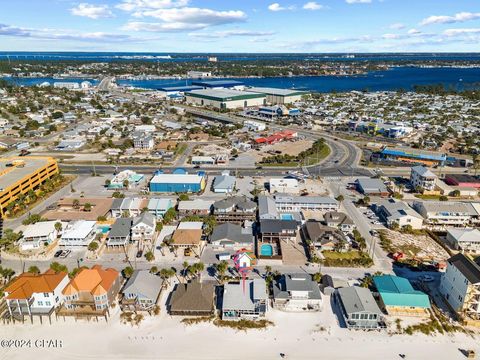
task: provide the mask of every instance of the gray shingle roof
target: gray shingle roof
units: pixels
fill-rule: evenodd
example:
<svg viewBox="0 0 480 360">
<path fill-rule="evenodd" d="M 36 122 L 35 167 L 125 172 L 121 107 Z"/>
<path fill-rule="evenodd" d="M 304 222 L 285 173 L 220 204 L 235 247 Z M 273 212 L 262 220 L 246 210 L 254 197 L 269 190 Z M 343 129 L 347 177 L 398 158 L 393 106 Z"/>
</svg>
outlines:
<svg viewBox="0 0 480 360">
<path fill-rule="evenodd" d="M 161 291 L 163 280 L 159 276 L 152 274 L 146 270 L 136 270 L 127 282 L 122 292 L 124 294 L 131 293 L 136 294 L 138 298 L 147 298 L 155 301 L 158 297 Z"/>
<path fill-rule="evenodd" d="M 172 295 L 170 302 L 171 308 L 169 309 L 173 312 L 192 311 L 200 311 L 205 312 L 213 310 L 214 288 L 215 290 L 213 283 L 203 282 L 205 283 L 195 280 L 186 284 L 178 284 Z"/>
<path fill-rule="evenodd" d="M 463 254 L 459 253 L 449 259 L 448 262 L 449 264 L 454 266 L 473 284 L 480 283 L 480 267 L 475 263 Z"/>
<path fill-rule="evenodd" d="M 296 221 L 292 220 L 267 219 L 260 221 L 260 232 L 263 233 L 275 233 L 282 232 L 282 230 L 297 230 L 298 225 Z"/>
<path fill-rule="evenodd" d="M 290 297 L 289 294 L 290 291 L 299 291 L 308 292 L 308 299 L 321 299 L 321 296 L 318 284 L 313 281 L 310 274 L 302 273 L 296 273 L 294 274 L 286 274 L 282 275 L 280 279 L 273 286 L 273 290 L 274 298 L 279 298 L 286 299 Z"/>
<path fill-rule="evenodd" d="M 246 232 L 240 225 L 229 223 L 225 223 L 215 227 L 210 238 L 211 242 L 215 242 L 219 241 L 223 242 L 246 243 L 253 243 L 253 235 Z"/>
<path fill-rule="evenodd" d="M 118 218 L 112 226 L 108 236 L 109 238 L 118 237 L 128 237 L 130 234 L 132 223 L 132 219 L 130 218 Z"/>
</svg>

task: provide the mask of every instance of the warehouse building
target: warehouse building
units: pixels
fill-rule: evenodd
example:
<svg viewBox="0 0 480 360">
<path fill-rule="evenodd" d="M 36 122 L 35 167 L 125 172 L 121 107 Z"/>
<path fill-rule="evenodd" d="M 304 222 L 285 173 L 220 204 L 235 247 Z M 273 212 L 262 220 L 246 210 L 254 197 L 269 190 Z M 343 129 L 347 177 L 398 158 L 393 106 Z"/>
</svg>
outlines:
<svg viewBox="0 0 480 360">
<path fill-rule="evenodd" d="M 203 87 L 197 86 L 174 86 L 172 87 L 163 87 L 158 89 L 163 96 L 173 98 L 182 97 L 184 93 L 190 91 L 203 89 Z"/>
<path fill-rule="evenodd" d="M 205 174 L 200 172 L 196 174 L 187 174 L 189 173 L 180 174 L 176 173 L 172 174 L 158 174 L 154 176 L 150 182 L 150 192 L 156 192 L 183 193 L 188 192 L 197 193 L 204 190 L 206 185 L 206 181 Z"/>
<path fill-rule="evenodd" d="M 287 104 L 296 102 L 301 100 L 302 96 L 307 95 L 307 92 L 290 89 L 273 88 L 265 87 L 253 87 L 248 89 L 248 91 L 257 93 L 266 94 L 266 101 L 271 104 Z"/>
<path fill-rule="evenodd" d="M 207 89 L 191 91 L 185 93 L 186 101 L 187 103 L 201 106 L 209 106 L 218 109 L 230 109 L 243 108 L 251 106 L 260 106 L 265 104 L 266 100 L 266 95 L 258 93 L 221 88 L 219 89 Z"/>
<path fill-rule="evenodd" d="M 379 154 L 381 158 L 389 160 L 399 161 L 404 163 L 415 164 L 422 164 L 428 166 L 443 165 L 447 159 L 446 154 L 435 152 L 416 149 L 412 149 L 394 148 L 385 147 Z"/>
<path fill-rule="evenodd" d="M 214 89 L 231 88 L 235 88 L 239 89 L 244 87 L 244 83 L 239 81 L 225 79 L 227 80 L 216 80 L 196 81 L 192 81 L 192 86 L 200 86 L 201 88 L 208 89 Z"/>
<path fill-rule="evenodd" d="M 8 205 L 16 200 L 23 194 L 27 194 L 28 191 L 37 189 L 40 185 L 48 179 L 59 173 L 58 165 L 55 159 L 48 157 L 25 157 L 21 158 L 0 159 L 0 214 L 3 218 Z"/>
</svg>

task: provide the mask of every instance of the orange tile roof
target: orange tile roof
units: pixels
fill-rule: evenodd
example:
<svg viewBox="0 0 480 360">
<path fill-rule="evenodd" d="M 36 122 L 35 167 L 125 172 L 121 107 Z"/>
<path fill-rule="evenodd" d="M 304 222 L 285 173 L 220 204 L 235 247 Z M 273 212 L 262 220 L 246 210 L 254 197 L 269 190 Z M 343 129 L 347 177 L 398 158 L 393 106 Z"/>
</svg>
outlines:
<svg viewBox="0 0 480 360">
<path fill-rule="evenodd" d="M 96 265 L 89 269 L 85 268 L 80 270 L 63 291 L 63 295 L 71 295 L 80 292 L 88 292 L 94 295 L 100 295 L 108 292 L 120 274 L 117 270 L 111 268 L 103 269 L 101 265 Z"/>
<path fill-rule="evenodd" d="M 173 243 L 175 245 L 199 245 L 201 241 L 202 231 L 203 230 L 197 229 L 177 229 L 174 233 L 172 237 Z"/>
<path fill-rule="evenodd" d="M 39 275 L 30 273 L 23 273 L 16 278 L 4 291 L 8 294 L 7 299 L 16 299 L 20 300 L 29 299 L 33 293 L 46 293 L 53 292 L 60 283 L 68 274 L 64 272 L 55 273 L 53 270 L 49 270 L 44 273 Z"/>
</svg>

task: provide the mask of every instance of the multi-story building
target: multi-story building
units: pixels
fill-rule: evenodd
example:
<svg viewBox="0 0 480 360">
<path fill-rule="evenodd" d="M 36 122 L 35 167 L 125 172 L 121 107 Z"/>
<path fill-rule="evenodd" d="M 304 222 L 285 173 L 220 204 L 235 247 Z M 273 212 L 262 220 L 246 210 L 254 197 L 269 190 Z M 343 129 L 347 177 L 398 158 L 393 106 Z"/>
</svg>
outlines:
<svg viewBox="0 0 480 360">
<path fill-rule="evenodd" d="M 434 191 L 436 186 L 437 176 L 431 171 L 427 168 L 423 166 L 415 166 L 411 168 L 410 181 L 411 184 L 414 189 L 420 188 L 426 191 Z"/>
<path fill-rule="evenodd" d="M 68 224 L 63 231 L 59 244 L 63 246 L 88 246 L 90 242 L 94 240 L 96 235 L 96 221 L 78 220 L 79 221 L 74 221 Z"/>
<path fill-rule="evenodd" d="M 478 229 L 468 228 L 461 229 L 455 228 L 447 229 L 447 234 L 445 238 L 446 241 L 451 248 L 455 250 L 460 250 L 461 252 L 468 253 L 476 254 L 480 253 L 480 232 Z"/>
<path fill-rule="evenodd" d="M 21 316 L 26 315 L 31 316 L 36 314 L 47 315 L 63 301 L 62 290 L 67 286 L 69 279 L 67 273 L 63 272 L 56 273 L 52 270 L 49 270 L 44 273 L 39 275 L 30 273 L 24 273 L 20 275 L 4 289 L 6 302 L 10 316 Z"/>
<path fill-rule="evenodd" d="M 224 285 L 222 309 L 222 320 L 239 320 L 244 319 L 253 320 L 264 317 L 268 309 L 268 298 L 265 280 L 260 278 L 256 278 L 252 280 L 245 280 L 245 284 L 239 283 L 229 283 Z"/>
<path fill-rule="evenodd" d="M 276 308 L 287 311 L 321 311 L 322 299 L 318 283 L 313 281 L 311 275 L 306 273 L 299 273 L 297 274 L 285 274 L 280 277 L 280 279 L 273 284 L 273 306 Z"/>
<path fill-rule="evenodd" d="M 378 202 L 375 207 L 377 213 L 382 220 L 386 223 L 388 227 L 399 226 L 397 227 L 402 228 L 406 226 L 410 226 L 414 229 L 421 229 L 423 225 L 423 217 L 409 206 L 405 202 L 391 198 L 391 199 L 386 200 Z"/>
<path fill-rule="evenodd" d="M 137 133 L 133 135 L 133 139 L 134 147 L 136 150 L 147 151 L 152 150 L 154 147 L 155 143 L 153 138 L 152 135 L 145 133 L 141 132 L 143 133 Z"/>
<path fill-rule="evenodd" d="M 275 198 L 275 203 L 277 211 L 284 212 L 288 211 L 299 212 L 303 210 L 310 210 L 326 212 L 331 211 L 339 211 L 339 203 L 334 199 L 329 197 L 315 196 L 292 196 L 276 195 Z"/>
<path fill-rule="evenodd" d="M 48 157 L 24 157 L 20 158 L 8 158 L 0 159 L 0 216 L 4 217 L 8 205 L 18 199 L 21 195 L 25 195 L 31 190 L 35 190 L 48 179 L 59 173 L 59 168 L 55 159 Z"/>
<path fill-rule="evenodd" d="M 424 218 L 426 225 L 434 227 L 443 227 L 448 226 L 457 227 L 466 226 L 473 218 L 478 216 L 478 215 L 473 206 L 469 203 L 458 202 L 430 201 L 415 201 L 413 204 L 413 208 Z"/>
<path fill-rule="evenodd" d="M 33 224 L 27 225 L 23 233 L 23 238 L 20 243 L 20 249 L 23 251 L 36 250 L 44 247 L 45 244 L 49 244 L 56 240 L 59 233 L 56 225 L 57 221 L 44 221 Z"/>
<path fill-rule="evenodd" d="M 68 284 L 63 290 L 65 301 L 64 305 L 67 311 L 71 311 L 88 308 L 92 311 L 106 312 L 118 293 L 120 288 L 120 273 L 116 270 L 111 268 L 103 269 L 101 265 L 95 265 L 90 269 L 82 268 Z"/>
<path fill-rule="evenodd" d="M 462 316 L 466 316 L 476 320 L 480 319 L 480 267 L 468 257 L 463 254 L 459 253 L 448 259 L 446 272 L 442 275 L 439 290 L 452 309 Z"/>
</svg>

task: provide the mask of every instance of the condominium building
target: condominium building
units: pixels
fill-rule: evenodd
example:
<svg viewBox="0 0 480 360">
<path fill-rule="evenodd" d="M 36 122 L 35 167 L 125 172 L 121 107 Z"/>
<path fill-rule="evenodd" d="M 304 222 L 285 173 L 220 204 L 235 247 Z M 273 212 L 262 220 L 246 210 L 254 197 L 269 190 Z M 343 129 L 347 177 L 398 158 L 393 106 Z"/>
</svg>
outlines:
<svg viewBox="0 0 480 360">
<path fill-rule="evenodd" d="M 437 176 L 431 171 L 427 167 L 421 166 L 415 166 L 411 168 L 410 182 L 413 188 L 420 188 L 427 191 L 431 191 L 435 190 L 437 180 Z"/>
</svg>

